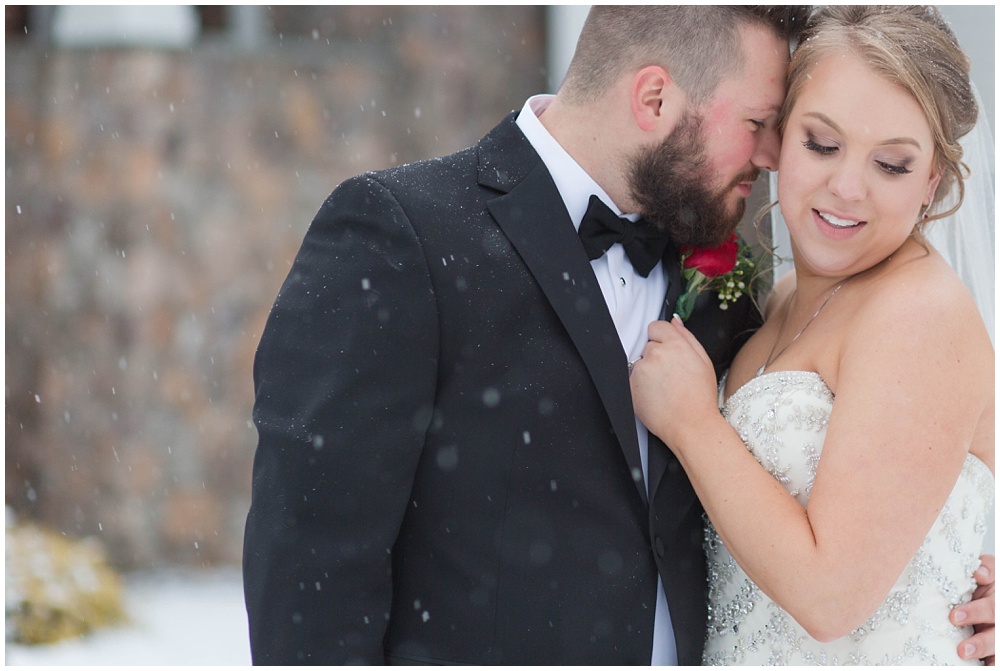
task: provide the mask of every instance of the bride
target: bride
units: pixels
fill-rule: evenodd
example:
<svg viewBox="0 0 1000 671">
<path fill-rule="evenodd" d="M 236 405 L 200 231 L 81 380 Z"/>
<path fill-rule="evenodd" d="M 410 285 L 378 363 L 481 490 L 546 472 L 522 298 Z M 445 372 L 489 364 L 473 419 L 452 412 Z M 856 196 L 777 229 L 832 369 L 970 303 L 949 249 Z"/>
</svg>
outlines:
<svg viewBox="0 0 1000 671">
<path fill-rule="evenodd" d="M 924 236 L 924 224 L 954 212 L 945 205 L 953 189 L 963 197 L 960 138 L 976 124 L 976 107 L 968 79 L 968 61 L 944 22 L 933 8 L 828 7 L 821 12 L 792 58 L 787 99 L 780 121 L 783 138 L 777 193 L 792 241 L 796 269 L 776 284 L 763 326 L 740 352 L 720 386 L 701 347 L 678 319 L 650 325 L 650 341 L 630 378 L 637 416 L 677 454 L 707 511 L 711 617 L 704 661 L 725 664 L 959 664 L 957 645 L 972 632 L 946 623 L 946 612 L 971 596 L 994 489 L 994 352 L 987 330 L 968 290 Z"/>
</svg>

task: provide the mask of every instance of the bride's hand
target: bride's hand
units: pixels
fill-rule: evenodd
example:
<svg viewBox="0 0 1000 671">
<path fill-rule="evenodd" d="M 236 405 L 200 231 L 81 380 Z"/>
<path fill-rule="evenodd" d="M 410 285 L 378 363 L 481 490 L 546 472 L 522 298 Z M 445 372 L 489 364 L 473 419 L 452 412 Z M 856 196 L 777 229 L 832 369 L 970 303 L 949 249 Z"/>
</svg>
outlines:
<svg viewBox="0 0 1000 671">
<path fill-rule="evenodd" d="M 684 326 L 679 317 L 675 316 L 671 322 L 659 321 L 649 325 L 649 341 L 643 351 L 642 358 L 635 363 L 631 372 L 630 381 L 635 412 L 646 427 L 674 449 L 681 446 L 682 429 L 697 424 L 700 418 L 709 415 L 718 415 L 718 396 L 717 382 L 712 362 L 698 341 Z"/>
</svg>

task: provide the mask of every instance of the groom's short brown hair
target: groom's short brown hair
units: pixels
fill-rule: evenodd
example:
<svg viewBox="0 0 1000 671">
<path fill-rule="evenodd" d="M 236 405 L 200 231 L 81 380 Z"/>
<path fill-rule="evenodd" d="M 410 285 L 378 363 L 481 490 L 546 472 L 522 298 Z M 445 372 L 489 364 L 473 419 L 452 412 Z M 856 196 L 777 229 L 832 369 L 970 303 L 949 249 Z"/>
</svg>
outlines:
<svg viewBox="0 0 1000 671">
<path fill-rule="evenodd" d="M 794 40 L 805 26 L 810 12 L 809 6 L 594 6 L 588 15 L 560 93 L 571 101 L 581 103 L 595 100 L 625 72 L 649 65 L 661 65 L 697 105 L 709 99 L 723 79 L 739 72 L 743 62 L 741 30 L 748 25 L 759 25 L 772 29 L 775 34 L 788 40 Z"/>
</svg>

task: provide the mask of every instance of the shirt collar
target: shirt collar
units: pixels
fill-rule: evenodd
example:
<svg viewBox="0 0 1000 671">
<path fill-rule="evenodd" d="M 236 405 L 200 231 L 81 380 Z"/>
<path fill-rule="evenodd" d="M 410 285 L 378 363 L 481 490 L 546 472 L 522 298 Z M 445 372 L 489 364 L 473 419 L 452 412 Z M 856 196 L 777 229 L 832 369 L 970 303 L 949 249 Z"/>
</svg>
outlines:
<svg viewBox="0 0 1000 671">
<path fill-rule="evenodd" d="M 591 194 L 595 194 L 619 216 L 623 216 L 621 211 L 608 195 L 597 183 L 555 139 L 543 125 L 538 117 L 542 115 L 554 98 L 554 95 L 536 95 L 527 100 L 515 121 L 541 159 L 551 175 L 574 226 L 578 229 L 586 211 Z M 633 214 L 630 219 L 638 218 Z"/>
</svg>

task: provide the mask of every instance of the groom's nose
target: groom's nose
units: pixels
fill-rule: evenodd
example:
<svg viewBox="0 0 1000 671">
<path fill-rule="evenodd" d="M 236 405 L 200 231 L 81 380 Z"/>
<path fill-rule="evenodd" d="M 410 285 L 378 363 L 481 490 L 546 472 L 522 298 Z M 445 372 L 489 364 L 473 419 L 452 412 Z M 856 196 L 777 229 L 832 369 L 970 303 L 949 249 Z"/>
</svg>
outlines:
<svg viewBox="0 0 1000 671">
<path fill-rule="evenodd" d="M 766 128 L 760 130 L 756 136 L 756 144 L 753 155 L 751 157 L 751 163 L 758 168 L 772 171 L 777 171 L 781 144 L 780 137 L 776 128 Z"/>
</svg>

